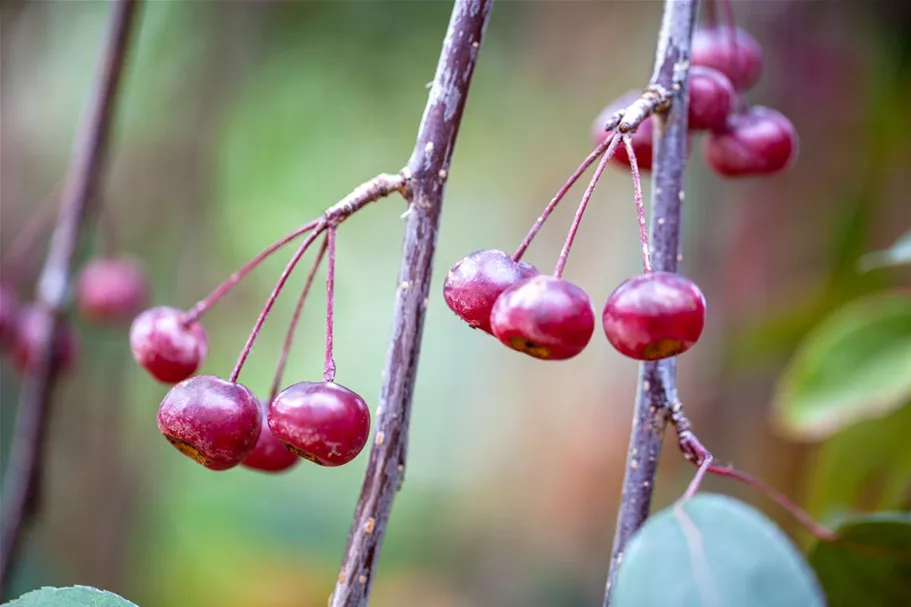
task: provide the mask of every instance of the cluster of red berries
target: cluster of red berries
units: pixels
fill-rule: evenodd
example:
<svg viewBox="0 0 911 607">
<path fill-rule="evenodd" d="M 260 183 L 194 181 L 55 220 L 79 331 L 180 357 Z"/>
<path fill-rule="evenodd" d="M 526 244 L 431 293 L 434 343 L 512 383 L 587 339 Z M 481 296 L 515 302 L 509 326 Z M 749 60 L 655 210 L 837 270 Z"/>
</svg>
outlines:
<svg viewBox="0 0 911 607">
<path fill-rule="evenodd" d="M 471 326 L 492 334 L 509 347 L 539 359 L 564 360 L 578 355 L 590 342 L 595 326 L 595 309 L 588 294 L 576 285 L 557 276 L 539 274 L 537 269 L 498 250 L 482 250 L 471 253 L 457 262 L 449 272 L 444 283 L 444 298 L 450 309 Z M 638 360 L 655 360 L 677 355 L 691 348 L 701 336 L 705 321 L 705 300 L 697 285 L 674 273 L 650 272 L 626 280 L 609 296 L 602 310 L 602 326 L 607 339 L 622 354 Z"/>
<path fill-rule="evenodd" d="M 759 81 L 763 65 L 762 48 L 749 33 L 732 25 L 726 26 L 713 25 L 696 30 L 693 40 L 689 84 L 688 130 L 695 132 L 709 132 L 703 150 L 705 161 L 718 174 L 727 177 L 742 177 L 774 174 L 789 168 L 795 162 L 799 146 L 798 135 L 792 123 L 778 111 L 762 106 L 750 106 L 743 95 Z M 638 127 L 631 139 L 641 169 L 650 170 L 652 163 L 653 127 L 651 118 L 647 118 Z M 599 143 L 611 136 L 603 127 L 608 118 L 624 108 L 639 95 L 634 91 L 621 97 L 606 107 L 593 124 L 593 137 Z M 626 151 L 619 148 L 613 159 L 616 163 L 630 165 Z"/>
<path fill-rule="evenodd" d="M 139 262 L 127 257 L 93 259 L 83 267 L 77 281 L 74 295 L 77 309 L 82 316 L 91 322 L 99 324 L 116 324 L 128 322 L 145 303 L 148 292 L 145 274 Z M 40 338 L 44 333 L 41 324 L 46 317 L 39 309 L 37 303 L 21 303 L 14 280 L 7 283 L 0 283 L 0 345 L 10 351 L 15 368 L 22 374 L 29 373 L 34 367 Z M 64 371 L 72 367 L 77 358 L 78 342 L 75 331 L 69 324 L 63 324 L 52 354 L 58 369 Z"/>
<path fill-rule="evenodd" d="M 308 230 L 300 229 L 264 251 L 188 312 L 170 307 L 153 307 L 139 314 L 133 322 L 130 333 L 130 345 L 135 360 L 161 383 L 174 384 L 161 402 L 158 413 L 158 429 L 179 451 L 211 470 L 226 470 L 239 465 L 264 472 L 287 471 L 303 458 L 323 466 L 340 466 L 353 460 L 366 444 L 370 429 L 370 410 L 360 395 L 334 382 L 335 366 L 332 356 L 332 318 L 335 246 L 335 227 L 322 225 L 314 229 L 299 249 L 281 277 L 260 316 L 229 379 L 208 375 L 193 375 L 208 353 L 208 336 L 199 320 L 201 315 L 247 273 L 281 246 Z M 311 243 L 322 231 L 327 231 L 326 238 L 301 295 L 287 335 L 270 399 L 264 404 L 245 386 L 237 381 L 242 366 L 265 319 L 293 269 Z M 298 382 L 278 391 L 287 355 L 304 301 L 324 255 L 328 250 L 327 292 L 328 298 L 326 371 L 322 382 Z"/>
<path fill-rule="evenodd" d="M 600 317 L 605 335 L 616 350 L 630 358 L 647 361 L 672 357 L 690 349 L 700 337 L 705 326 L 705 297 L 693 282 L 675 273 L 651 272 L 639 173 L 652 167 L 653 124 L 650 116 L 633 125 L 633 132 L 620 135 L 613 130 L 618 116 L 634 105 L 643 94 L 633 91 L 616 100 L 599 115 L 593 131 L 598 147 L 560 190 L 512 257 L 501 250 L 480 250 L 465 256 L 450 269 L 442 290 L 448 306 L 469 325 L 491 334 L 509 347 L 539 359 L 564 360 L 578 355 L 590 342 L 596 324 L 594 306 L 584 290 L 562 278 L 562 271 L 583 212 L 607 161 L 630 167 L 633 179 L 645 274 L 628 279 L 615 289 L 604 304 Z M 756 40 L 730 23 L 727 27 L 711 26 L 697 31 L 693 40 L 690 75 L 688 121 L 689 131 L 709 131 L 704 157 L 715 171 L 727 177 L 773 174 L 789 167 L 796 159 L 799 141 L 794 127 L 781 113 L 759 106 L 749 106 L 741 95 L 758 82 L 762 69 L 762 51 Z M 521 259 L 530 242 L 567 190 L 592 162 L 604 153 L 580 205 L 553 275 L 544 275 Z"/>
</svg>

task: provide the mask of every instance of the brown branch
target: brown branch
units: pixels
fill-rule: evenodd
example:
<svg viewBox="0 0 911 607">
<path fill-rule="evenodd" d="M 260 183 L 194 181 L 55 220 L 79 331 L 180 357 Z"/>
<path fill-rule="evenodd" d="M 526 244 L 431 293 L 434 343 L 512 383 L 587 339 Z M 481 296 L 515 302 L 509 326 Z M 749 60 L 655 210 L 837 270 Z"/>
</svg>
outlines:
<svg viewBox="0 0 911 607">
<path fill-rule="evenodd" d="M 24 527 L 32 517 L 41 478 L 42 459 L 51 397 L 57 376 L 53 351 L 62 324 L 67 295 L 75 262 L 75 251 L 81 234 L 97 216 L 97 187 L 105 165 L 106 150 L 130 36 L 136 19 L 137 0 L 118 0 L 112 5 L 110 20 L 90 103 L 84 116 L 71 157 L 70 166 L 61 196 L 61 202 L 48 253 L 36 288 L 36 304 L 43 314 L 42 337 L 33 367 L 24 379 L 11 449 L 3 487 L 3 507 L 0 525 L 0 588 L 5 588 L 10 568 L 19 546 Z"/>
<path fill-rule="evenodd" d="M 357 503 L 340 572 L 330 603 L 332 607 L 366 606 L 394 497 L 404 479 L 410 411 L 425 313 L 428 301 L 433 259 L 446 179 L 471 80 L 494 0 L 456 0 L 412 155 L 403 173 L 409 180 L 408 196 L 411 204 L 408 212 L 391 339 L 376 418 L 376 432 L 360 496 Z"/>
<path fill-rule="evenodd" d="M 684 175 L 687 153 L 687 82 L 691 41 L 695 21 L 697 0 L 666 0 L 657 47 L 655 65 L 649 89 L 665 90 L 670 96 L 669 109 L 655 114 L 651 232 L 653 269 L 657 271 L 676 271 L 680 252 L 681 209 L 684 198 Z M 648 517 L 664 432 L 668 406 L 678 402 L 675 383 L 676 359 L 672 358 L 660 361 L 643 363 L 640 367 L 639 385 L 609 573 L 605 591 L 604 606 L 611 604 L 611 590 L 615 583 L 626 545 L 632 535 Z"/>
</svg>

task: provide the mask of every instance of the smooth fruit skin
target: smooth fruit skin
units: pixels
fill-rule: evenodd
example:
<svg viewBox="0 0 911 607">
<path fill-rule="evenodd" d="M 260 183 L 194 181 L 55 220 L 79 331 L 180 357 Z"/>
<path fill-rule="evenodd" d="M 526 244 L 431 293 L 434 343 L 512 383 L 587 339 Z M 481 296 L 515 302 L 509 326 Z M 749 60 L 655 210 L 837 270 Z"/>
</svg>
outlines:
<svg viewBox="0 0 911 607">
<path fill-rule="evenodd" d="M 536 358 L 548 360 L 566 360 L 579 354 L 589 342 L 594 331 L 595 321 L 594 309 L 591 300 L 584 290 L 568 281 L 548 275 L 541 275 L 505 291 L 498 299 L 490 316 L 494 335 L 507 346 Z"/>
<path fill-rule="evenodd" d="M 206 331 L 201 324 L 194 322 L 187 326 L 183 325 L 184 311 L 174 308 L 161 306 L 148 309 L 134 319 L 130 333 L 130 344 L 134 359 L 155 378 L 164 383 L 175 383 L 185 379 L 194 373 L 207 354 L 208 342 Z"/>
<path fill-rule="evenodd" d="M 491 333 L 490 320 L 491 311 L 496 300 L 504 290 L 538 274 L 538 270 L 528 263 L 515 261 L 504 251 L 493 249 L 474 251 L 460 259 L 449 271 L 444 282 L 443 289 L 444 298 L 450 309 L 470 326 Z"/>
<path fill-rule="evenodd" d="M 722 176 L 731 177 L 744 177 L 773 174 L 789 169 L 796 161 L 799 148 L 799 137 L 792 123 L 782 114 L 772 109 L 760 106 L 753 106 L 745 113 L 730 118 L 727 132 L 713 134 L 706 139 L 704 153 L 706 161 L 712 169 Z"/>
<path fill-rule="evenodd" d="M 19 307 L 19 299 L 14 289 L 9 285 L 0 283 L 0 346 L 4 347 L 13 343 L 18 325 Z"/>
<path fill-rule="evenodd" d="M 734 28 L 732 41 L 730 28 L 723 26 L 698 29 L 694 34 L 691 50 L 691 62 L 693 66 L 703 66 L 713 68 L 727 76 L 737 91 L 744 91 L 750 89 L 759 81 L 763 68 L 763 55 L 761 46 L 750 34 L 739 28 Z"/>
<path fill-rule="evenodd" d="M 244 467 L 262 472 L 275 473 L 286 471 L 298 464 L 302 460 L 295 453 L 286 448 L 284 444 L 275 437 L 269 427 L 267 415 L 263 414 L 262 419 L 261 433 L 253 450 L 240 465 Z"/>
<path fill-rule="evenodd" d="M 30 373 L 37 363 L 36 356 L 41 345 L 42 325 L 46 316 L 34 305 L 29 305 L 22 308 L 19 312 L 13 340 L 13 362 L 16 369 L 23 374 Z M 64 372 L 72 368 L 76 361 L 78 348 L 77 337 L 65 318 L 59 332 L 53 355 L 57 371 Z"/>
<path fill-rule="evenodd" d="M 677 274 L 665 272 L 656 272 L 629 278 L 619 285 L 608 298 L 603 311 L 602 318 L 604 331 L 610 343 L 621 353 L 633 359 L 647 361 L 668 358 L 689 350 L 698 340 L 704 329 L 706 308 L 705 299 L 699 288 L 691 281 Z"/>
<path fill-rule="evenodd" d="M 706 131 L 718 132 L 726 129 L 729 116 L 735 103 L 736 93 L 731 82 L 723 73 L 710 67 L 694 66 L 690 69 L 689 82 L 688 129 L 694 131 Z"/>
<path fill-rule="evenodd" d="M 78 280 L 76 295 L 77 304 L 81 313 L 90 320 L 97 322 L 120 322 L 133 318 L 141 309 L 146 301 L 148 290 L 145 274 L 139 263 L 128 258 L 118 259 L 96 259 L 89 262 L 83 269 Z"/>
<path fill-rule="evenodd" d="M 358 394 L 334 382 L 300 382 L 290 386 L 278 394 L 269 407 L 268 423 L 273 435 L 290 449 L 302 457 L 320 465 L 331 467 L 344 465 L 352 460 L 361 452 L 367 441 L 370 429 L 370 413 L 367 404 Z"/>
<path fill-rule="evenodd" d="M 237 466 L 251 453 L 257 443 L 262 428 L 262 412 L 260 404 L 255 395 L 243 385 L 230 382 L 214 376 L 196 376 L 179 383 L 171 388 L 162 401 L 158 413 L 158 426 L 160 431 L 178 450 L 209 469 L 220 471 Z"/>
</svg>

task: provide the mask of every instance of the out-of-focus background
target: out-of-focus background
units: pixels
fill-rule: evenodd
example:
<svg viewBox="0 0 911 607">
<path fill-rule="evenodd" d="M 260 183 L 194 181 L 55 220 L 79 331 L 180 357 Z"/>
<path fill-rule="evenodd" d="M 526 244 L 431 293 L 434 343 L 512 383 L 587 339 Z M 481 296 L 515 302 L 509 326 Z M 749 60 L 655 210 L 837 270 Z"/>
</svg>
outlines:
<svg viewBox="0 0 911 607">
<path fill-rule="evenodd" d="M 584 354 L 568 362 L 544 363 L 516 354 L 460 322 L 443 304 L 440 285 L 448 267 L 466 252 L 491 247 L 512 250 L 564 179 L 591 149 L 590 124 L 604 105 L 650 76 L 661 2 L 505 2 L 495 7 L 469 99 L 449 181 L 414 405 L 407 480 L 396 502 L 374 590 L 373 606 L 569 606 L 598 604 L 603 590 L 632 412 L 637 365 L 615 353 L 599 331 Z M 103 196 L 120 247 L 143 260 L 154 283 L 154 302 L 188 307 L 259 250 L 377 172 L 399 170 L 410 153 L 450 10 L 449 2 L 148 2 L 129 69 Z M 813 487 L 825 481 L 824 449 L 779 438 L 770 420 L 770 402 L 779 373 L 809 330 L 840 304 L 896 283 L 894 273 L 856 273 L 856 258 L 889 244 L 911 226 L 908 20 L 901 2 L 734 2 L 738 21 L 764 45 L 766 73 L 749 100 L 779 109 L 795 123 L 802 140 L 795 170 L 774 178 L 723 181 L 706 170 L 696 139 L 688 175 L 683 272 L 703 287 L 709 303 L 708 330 L 697 347 L 679 360 L 681 395 L 700 435 L 718 457 L 762 477 L 824 518 L 836 512 Z M 178 454 L 156 431 L 156 407 L 165 390 L 131 363 L 125 329 L 101 329 L 75 320 L 81 346 L 77 369 L 62 382 L 52 426 L 42 514 L 31 535 L 11 596 L 41 585 L 92 584 L 148 606 L 276 607 L 322 605 L 333 587 L 367 454 L 338 470 L 303 464 L 287 475 L 268 476 L 241 469 L 213 474 Z M 2 250 L 61 181 L 102 38 L 106 2 L 9 2 L 0 13 L 0 103 L 2 107 Z M 405 206 L 394 196 L 346 221 L 339 238 L 336 351 L 339 380 L 375 403 L 388 340 Z M 600 183 L 565 274 L 588 291 L 598 308 L 617 283 L 639 270 L 636 222 L 629 173 L 613 168 Z M 206 317 L 212 349 L 203 371 L 226 376 L 287 255 L 263 266 Z M 306 310 L 286 382 L 318 378 L 323 356 L 324 294 L 317 288 Z M 295 296 L 287 294 L 266 326 L 241 378 L 262 396 L 267 392 Z M 528 258 L 544 269 L 553 265 L 581 189 L 580 185 L 540 235 Z M 654 506 L 663 507 L 679 495 L 694 472 L 667 440 Z M 4 359 L 0 419 L 5 457 L 15 413 L 18 380 Z M 755 502 L 791 532 L 794 523 L 759 497 L 728 482 L 709 479 L 704 486 Z M 43 239 L 31 258 L 22 294 L 42 261 Z M 865 490 L 838 508 L 863 507 Z M 82 252 L 86 256 L 104 246 L 101 233 Z"/>
</svg>

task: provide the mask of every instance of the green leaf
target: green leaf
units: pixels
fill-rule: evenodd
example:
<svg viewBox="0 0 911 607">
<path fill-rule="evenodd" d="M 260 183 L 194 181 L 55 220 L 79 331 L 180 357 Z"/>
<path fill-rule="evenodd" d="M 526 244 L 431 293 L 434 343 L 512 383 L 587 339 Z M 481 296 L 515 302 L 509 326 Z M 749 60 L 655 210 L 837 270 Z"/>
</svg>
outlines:
<svg viewBox="0 0 911 607">
<path fill-rule="evenodd" d="M 804 341 L 779 381 L 774 406 L 775 420 L 780 429 L 792 438 L 803 440 L 820 440 L 857 421 L 884 416 L 904 404 L 911 395 L 911 300 L 907 296 L 891 295 L 870 296 L 845 306 L 827 319 Z"/>
<path fill-rule="evenodd" d="M 633 536 L 623 556 L 616 586 L 612 594 L 614 607 L 812 607 L 824 605 L 822 593 L 811 569 L 786 535 L 761 513 L 741 502 L 722 495 L 700 494 L 685 502 L 657 513 Z"/>
<path fill-rule="evenodd" d="M 845 521 L 837 530 L 838 539 L 831 542 L 818 542 L 810 552 L 809 558 L 827 595 L 830 607 L 903 607 L 911 603 L 911 515 L 904 513 L 878 513 Z"/>
<path fill-rule="evenodd" d="M 911 431 L 911 400 L 895 412 L 883 418 L 865 421 L 845 429 L 829 439 L 817 451 L 812 469 L 808 477 L 808 488 L 807 508 L 819 519 L 828 520 L 843 514 L 845 510 L 871 511 L 901 508 L 911 491 L 911 449 L 906 448 Z"/>
<path fill-rule="evenodd" d="M 885 267 L 907 265 L 911 264 L 911 230 L 893 243 L 889 249 L 864 255 L 858 262 L 858 269 L 863 272 Z"/>
<path fill-rule="evenodd" d="M 46 587 L 29 592 L 10 602 L 4 603 L 1 607 L 137 607 L 135 604 L 113 593 L 86 586 L 75 586 L 62 588 Z"/>
</svg>

